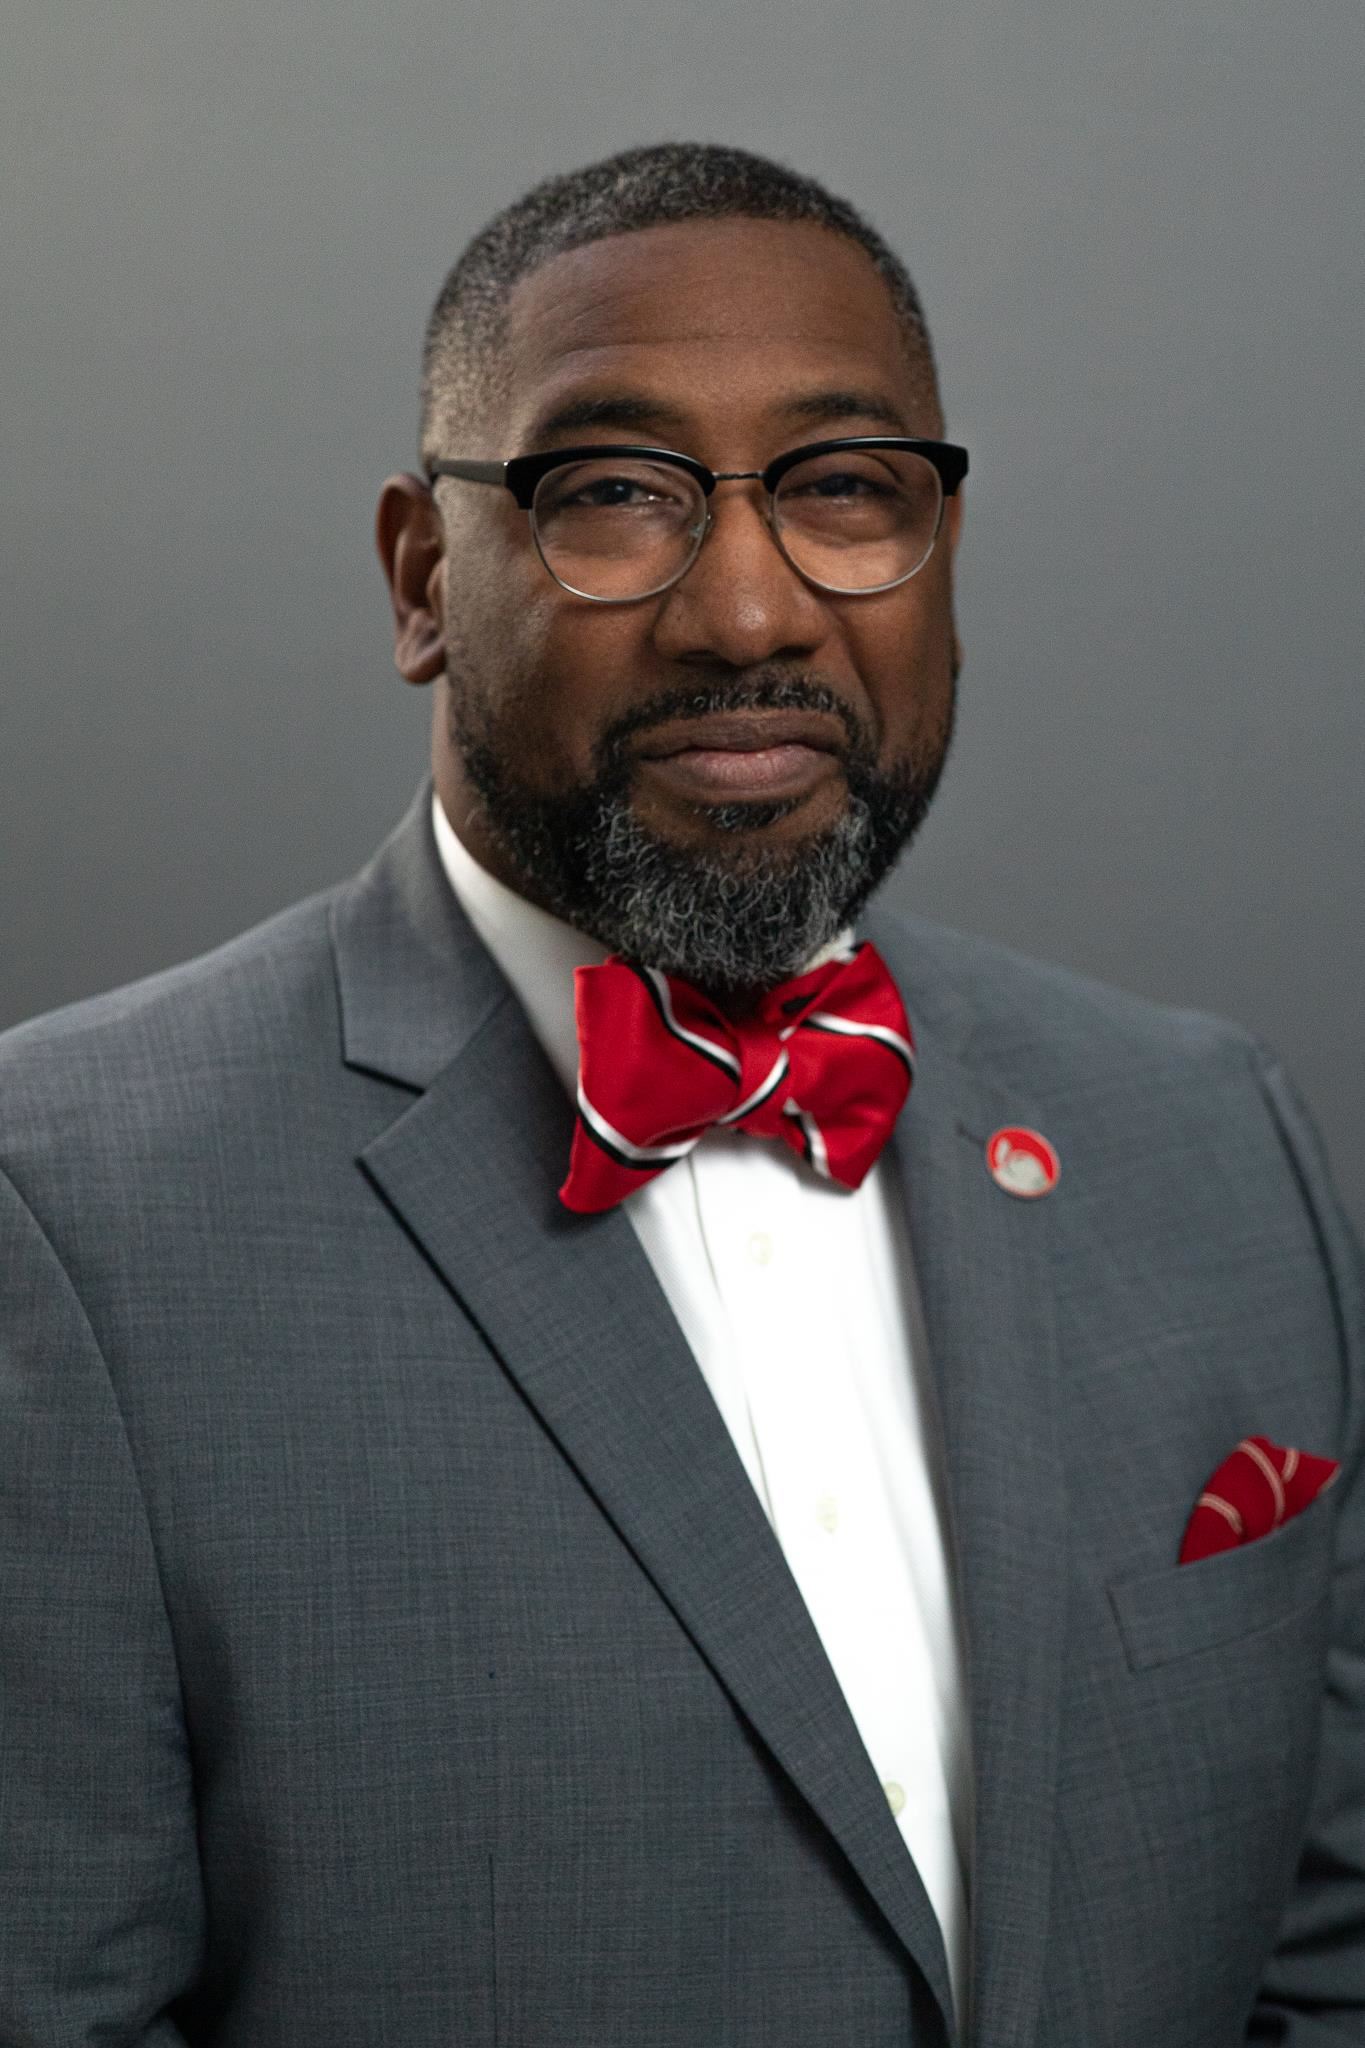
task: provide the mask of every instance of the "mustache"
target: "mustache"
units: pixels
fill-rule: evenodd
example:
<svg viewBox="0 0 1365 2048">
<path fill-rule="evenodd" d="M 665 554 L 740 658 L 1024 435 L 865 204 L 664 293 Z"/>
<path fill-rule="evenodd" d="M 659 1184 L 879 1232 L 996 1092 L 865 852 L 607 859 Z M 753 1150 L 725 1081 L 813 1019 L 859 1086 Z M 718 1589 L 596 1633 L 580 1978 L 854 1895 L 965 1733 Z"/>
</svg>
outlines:
<svg viewBox="0 0 1365 2048">
<path fill-rule="evenodd" d="M 654 728 L 677 721 L 751 710 L 804 710 L 837 718 L 846 736 L 846 758 L 873 760 L 876 742 L 867 724 L 828 684 L 776 664 L 768 664 L 742 675 L 672 687 L 609 722 L 594 747 L 594 765 L 601 774 L 620 772 L 628 767 L 627 743 Z"/>
</svg>

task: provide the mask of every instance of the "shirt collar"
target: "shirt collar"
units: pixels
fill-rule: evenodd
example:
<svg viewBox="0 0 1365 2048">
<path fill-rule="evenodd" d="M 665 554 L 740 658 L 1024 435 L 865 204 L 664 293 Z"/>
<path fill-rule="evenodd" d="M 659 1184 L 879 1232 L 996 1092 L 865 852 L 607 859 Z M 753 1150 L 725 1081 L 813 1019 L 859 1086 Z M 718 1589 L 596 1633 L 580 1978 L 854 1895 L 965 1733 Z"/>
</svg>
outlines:
<svg viewBox="0 0 1365 2048">
<path fill-rule="evenodd" d="M 609 956 L 606 947 L 520 896 L 477 863 L 450 826 L 438 796 L 432 792 L 432 820 L 440 861 L 461 908 L 523 1005 L 531 1028 L 571 1096 L 576 1091 L 578 1064 L 573 971 L 579 965 L 598 965 Z"/>
</svg>

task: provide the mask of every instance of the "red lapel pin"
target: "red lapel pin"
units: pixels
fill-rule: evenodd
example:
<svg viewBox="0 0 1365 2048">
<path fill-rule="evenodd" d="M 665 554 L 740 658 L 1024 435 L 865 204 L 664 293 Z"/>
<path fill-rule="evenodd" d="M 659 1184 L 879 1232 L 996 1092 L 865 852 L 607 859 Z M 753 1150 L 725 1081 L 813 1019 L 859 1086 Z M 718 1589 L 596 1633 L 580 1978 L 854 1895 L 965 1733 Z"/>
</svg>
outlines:
<svg viewBox="0 0 1365 2048">
<path fill-rule="evenodd" d="M 1007 1193 L 1023 1199 L 1034 1199 L 1050 1193 L 1060 1175 L 1060 1161 L 1056 1150 L 1042 1134 L 1027 1127 L 1004 1127 L 993 1134 L 986 1144 L 986 1161 L 992 1178 Z"/>
</svg>

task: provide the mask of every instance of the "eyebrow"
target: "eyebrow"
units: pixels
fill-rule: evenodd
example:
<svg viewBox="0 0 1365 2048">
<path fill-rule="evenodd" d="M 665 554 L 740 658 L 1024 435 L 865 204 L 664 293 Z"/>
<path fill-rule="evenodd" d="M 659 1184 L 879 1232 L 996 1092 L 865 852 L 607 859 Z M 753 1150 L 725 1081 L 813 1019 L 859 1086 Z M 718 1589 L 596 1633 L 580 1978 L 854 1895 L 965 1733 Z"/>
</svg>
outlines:
<svg viewBox="0 0 1365 2048">
<path fill-rule="evenodd" d="M 680 427 L 685 425 L 685 414 L 661 400 L 619 392 L 569 400 L 536 419 L 531 428 L 529 446 L 535 447 L 552 437 L 568 433 L 603 428 L 631 431 L 646 430 L 657 426 Z"/>
<path fill-rule="evenodd" d="M 630 432 L 651 432 L 661 428 L 686 429 L 689 416 L 663 399 L 617 391 L 567 400 L 533 422 L 527 446 L 534 449 L 557 436 L 601 429 Z M 873 421 L 906 438 L 912 433 L 902 413 L 885 395 L 870 390 L 832 389 L 795 397 L 775 408 L 779 414 L 802 424 L 838 424 L 853 419 Z"/>
<path fill-rule="evenodd" d="M 812 424 L 839 423 L 855 418 L 873 420 L 890 428 L 893 433 L 908 438 L 913 433 L 901 411 L 883 394 L 868 390 L 840 389 L 814 393 L 788 401 L 780 409 L 791 418 Z"/>
</svg>

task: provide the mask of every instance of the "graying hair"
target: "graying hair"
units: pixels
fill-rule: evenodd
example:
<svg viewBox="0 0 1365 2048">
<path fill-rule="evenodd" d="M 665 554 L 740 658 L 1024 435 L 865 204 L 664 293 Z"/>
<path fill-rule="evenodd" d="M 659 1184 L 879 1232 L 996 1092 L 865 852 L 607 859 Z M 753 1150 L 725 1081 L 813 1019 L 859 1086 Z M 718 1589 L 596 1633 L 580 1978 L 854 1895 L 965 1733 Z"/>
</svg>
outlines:
<svg viewBox="0 0 1365 2048">
<path fill-rule="evenodd" d="M 826 685 L 773 662 L 744 676 L 676 687 L 620 715 L 597 741 L 591 777 L 549 796 L 526 785 L 514 768 L 515 753 L 486 703 L 464 678 L 448 695 L 449 732 L 482 805 L 481 819 L 531 900 L 614 951 L 689 980 L 725 1005 L 741 1004 L 797 972 L 857 914 L 915 834 L 930 805 L 952 737 L 952 711 L 907 761 L 880 768 L 873 731 Z M 708 820 L 732 845 L 707 851 L 674 843 L 642 824 L 632 807 L 630 737 L 675 717 L 702 717 L 755 708 L 809 710 L 837 716 L 844 728 L 843 764 L 849 801 L 833 825 L 797 844 L 766 849 L 750 843 L 750 835 L 794 809 L 799 797 L 704 806 Z"/>
<path fill-rule="evenodd" d="M 938 387 L 932 345 L 918 293 L 903 262 L 851 204 L 833 195 L 818 182 L 766 157 L 726 145 L 674 142 L 632 148 L 585 167 L 546 179 L 497 215 L 474 237 L 447 276 L 428 319 L 423 355 L 421 444 L 424 461 L 445 452 L 442 439 L 479 415 L 497 391 L 496 367 L 505 345 L 509 298 L 517 283 L 556 255 L 610 237 L 670 223 L 737 218 L 814 223 L 846 237 L 866 252 L 888 289 L 908 353 L 938 412 Z"/>
</svg>

